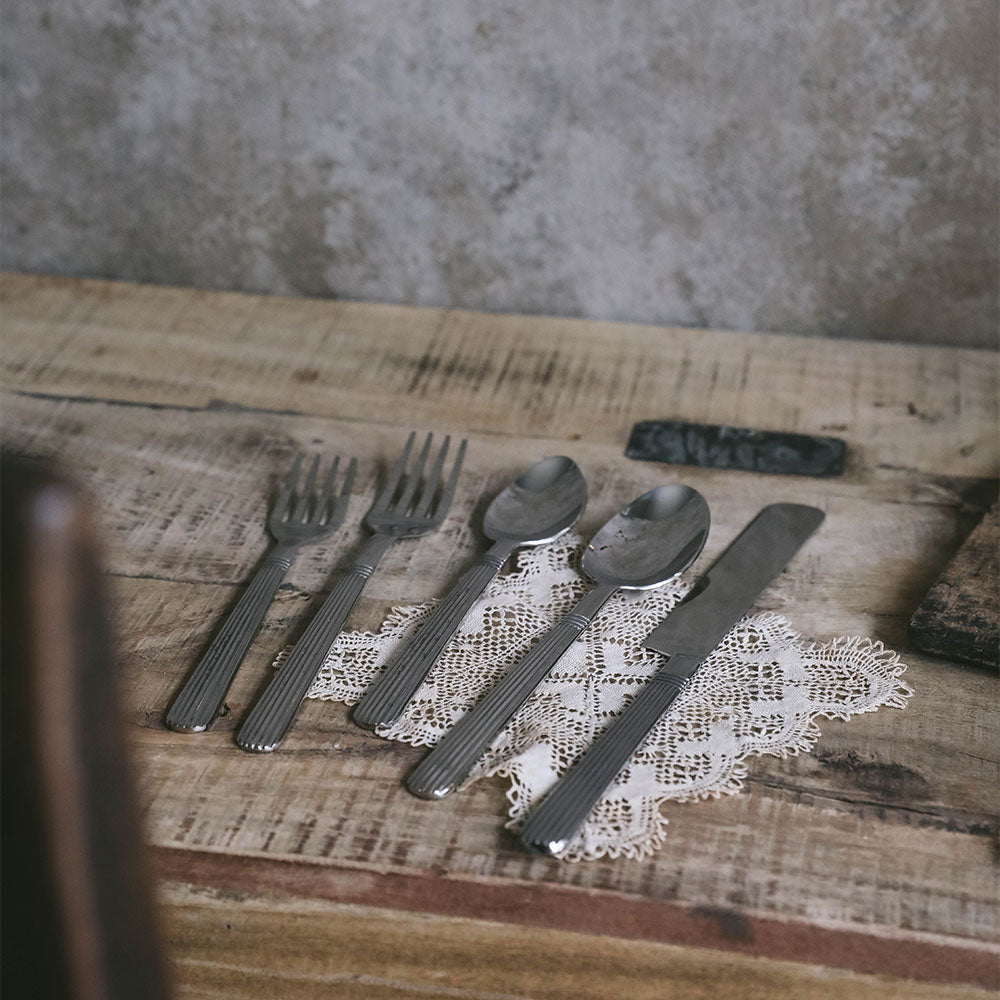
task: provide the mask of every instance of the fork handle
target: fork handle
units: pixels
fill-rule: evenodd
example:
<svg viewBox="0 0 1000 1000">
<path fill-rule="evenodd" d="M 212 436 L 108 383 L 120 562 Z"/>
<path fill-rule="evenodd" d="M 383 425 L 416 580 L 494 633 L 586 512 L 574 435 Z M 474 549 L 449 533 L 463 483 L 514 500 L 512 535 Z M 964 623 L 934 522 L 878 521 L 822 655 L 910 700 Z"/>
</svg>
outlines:
<svg viewBox="0 0 1000 1000">
<path fill-rule="evenodd" d="M 353 711 L 353 719 L 359 726 L 369 729 L 390 724 L 398 718 L 465 617 L 469 610 L 517 546 L 516 542 L 501 541 L 495 543 L 461 578 L 458 583 L 436 607 L 418 629 L 412 641 L 400 655 L 390 662 L 382 674 L 367 691 Z"/>
<path fill-rule="evenodd" d="M 618 588 L 610 585 L 599 585 L 591 591 L 512 668 L 492 687 L 488 693 L 449 730 L 407 778 L 406 786 L 410 792 L 423 798 L 438 799 L 453 791 L 466 777 L 493 740 L 594 616 Z"/>
<path fill-rule="evenodd" d="M 206 730 L 217 716 L 234 677 L 249 647 L 260 627 L 277 590 L 288 571 L 295 556 L 296 548 L 279 544 L 273 547 L 169 708 L 165 720 L 167 727 L 178 732 L 196 733 Z"/>
<path fill-rule="evenodd" d="M 288 730 L 346 619 L 383 554 L 394 539 L 390 535 L 375 534 L 365 543 L 352 565 L 344 572 L 294 648 L 286 663 L 278 669 L 240 728 L 235 742 L 247 752 L 270 752 L 275 750 Z"/>
<path fill-rule="evenodd" d="M 522 843 L 533 850 L 552 856 L 558 855 L 567 845 L 603 794 L 629 762 L 655 725 L 689 683 L 689 677 L 660 672 L 650 679 L 622 713 L 554 787 L 536 810 L 531 814 L 520 835 Z"/>
</svg>

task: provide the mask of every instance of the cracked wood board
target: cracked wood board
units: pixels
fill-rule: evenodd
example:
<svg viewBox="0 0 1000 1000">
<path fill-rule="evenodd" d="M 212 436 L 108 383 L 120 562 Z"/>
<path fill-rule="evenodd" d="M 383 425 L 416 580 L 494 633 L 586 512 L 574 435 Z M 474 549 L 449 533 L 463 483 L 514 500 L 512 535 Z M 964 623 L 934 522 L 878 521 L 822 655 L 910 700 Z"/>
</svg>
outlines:
<svg viewBox="0 0 1000 1000">
<path fill-rule="evenodd" d="M 916 648 L 932 654 L 984 666 L 1000 666 L 1000 504 L 994 504 L 976 527 L 924 599 L 910 621 L 910 633 Z"/>
</svg>

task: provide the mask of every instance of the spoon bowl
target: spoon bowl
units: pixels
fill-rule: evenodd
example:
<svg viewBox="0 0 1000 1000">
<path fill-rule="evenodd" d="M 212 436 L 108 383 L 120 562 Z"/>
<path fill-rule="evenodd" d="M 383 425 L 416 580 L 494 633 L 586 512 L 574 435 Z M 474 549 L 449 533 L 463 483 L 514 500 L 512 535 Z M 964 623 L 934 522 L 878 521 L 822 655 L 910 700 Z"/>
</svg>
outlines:
<svg viewBox="0 0 1000 1000">
<path fill-rule="evenodd" d="M 649 589 L 659 586 L 688 567 L 702 551 L 710 528 L 710 515 L 707 502 L 697 490 L 682 484 L 670 484 L 648 491 L 629 504 L 602 527 L 587 546 L 582 561 L 582 568 L 595 582 L 623 589 Z"/>
<path fill-rule="evenodd" d="M 552 541 L 570 529 L 580 518 L 587 503 L 587 488 L 582 472 L 573 460 L 565 456 L 558 455 L 544 458 L 525 471 L 496 496 L 485 513 L 483 527 L 485 535 L 492 540 L 513 542 L 520 546 L 540 545 Z"/>
</svg>

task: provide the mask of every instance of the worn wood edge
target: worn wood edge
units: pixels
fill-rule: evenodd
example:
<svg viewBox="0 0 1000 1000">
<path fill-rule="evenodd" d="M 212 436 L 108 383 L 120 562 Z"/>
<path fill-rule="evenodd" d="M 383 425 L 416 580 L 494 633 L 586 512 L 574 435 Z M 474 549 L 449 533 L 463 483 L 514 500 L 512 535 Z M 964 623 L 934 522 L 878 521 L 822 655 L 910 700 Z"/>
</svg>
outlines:
<svg viewBox="0 0 1000 1000">
<path fill-rule="evenodd" d="M 824 785 L 814 778 L 794 778 L 776 770 L 781 759 L 768 755 L 752 757 L 753 767 L 744 779 L 744 793 L 755 790 L 788 801 L 806 798 L 818 801 L 823 809 L 852 814 L 874 811 L 899 823 L 911 822 L 917 826 L 969 837 L 995 839 L 1000 833 L 1000 817 L 983 810 L 931 804 L 905 805 L 883 796 Z M 282 755 L 289 757 L 297 754 L 307 759 L 329 752 L 328 745 L 337 742 L 338 749 L 350 752 L 363 752 L 362 747 L 371 746 L 369 735 L 357 726 L 337 726 L 327 731 L 309 735 L 324 744 L 319 749 L 314 745 L 293 749 L 283 746 Z M 159 736 L 169 735 L 163 723 L 164 710 L 137 714 L 127 720 L 133 728 L 133 743 L 141 753 L 155 742 L 156 750 L 169 751 L 172 745 L 159 741 Z M 241 707 L 237 712 L 229 711 L 213 723 L 213 732 L 224 735 L 227 744 L 211 748 L 213 753 L 227 754 L 246 708 Z M 398 766 L 401 771 L 414 766 L 422 749 L 400 741 L 377 744 L 381 753 L 398 753 Z M 509 786 L 509 779 L 497 775 L 482 780 L 494 783 L 500 794 L 505 794 Z M 322 855 L 312 854 L 309 859 L 321 864 L 332 863 Z M 505 809 L 496 814 L 497 823 L 501 823 L 508 817 Z M 848 758 L 842 766 L 851 767 L 853 762 Z M 865 763 L 855 757 L 861 767 Z M 818 756 L 815 747 L 811 754 Z"/>
<path fill-rule="evenodd" d="M 238 893 L 179 882 L 161 883 L 159 895 L 169 932 L 169 954 L 183 995 L 245 999 L 250 996 L 280 996 L 288 1000 L 318 1000 L 334 994 L 347 998 L 436 996 L 479 1000 L 602 1000 L 613 995 L 635 1000 L 658 1000 L 668 992 L 672 1000 L 769 1000 L 775 996 L 838 1000 L 848 994 L 855 1000 L 975 1000 L 991 993 L 963 984 L 932 984 L 718 951 L 482 920 L 472 920 L 296 897 L 274 892 Z"/>
<path fill-rule="evenodd" d="M 93 298 L 96 305 L 129 295 L 157 297 L 166 302 L 197 299 L 236 304 L 257 303 L 272 308 L 293 310 L 297 313 L 296 326 L 327 325 L 337 313 L 377 313 L 398 324 L 418 315 L 432 322 L 446 316 L 459 323 L 486 324 L 516 330 L 526 323 L 543 328 L 541 333 L 566 333 L 597 342 L 613 342 L 623 336 L 649 338 L 661 343 L 664 336 L 678 342 L 695 338 L 704 345 L 706 338 L 719 345 L 746 346 L 746 336 L 753 336 L 757 352 L 770 348 L 783 353 L 812 347 L 830 339 L 778 330 L 752 332 L 730 328 L 693 327 L 618 320 L 602 320 L 542 313 L 501 312 L 366 300 L 281 295 L 91 278 L 0 271 L 0 319 L 4 308 L 11 308 L 18 299 L 58 291 Z M 891 354 L 947 355 L 977 359 L 996 358 L 997 349 L 986 347 L 953 347 L 945 345 L 854 338 L 834 341 L 877 356 L 883 364 L 891 364 Z M 221 405 L 241 406 L 238 402 L 212 400 L 203 406 L 194 405 L 190 409 L 217 408 Z M 78 397 L 72 392 L 66 398 Z"/>
<path fill-rule="evenodd" d="M 929 365 L 947 382 L 972 382 L 975 413 L 997 392 L 991 366 L 981 363 L 988 349 L 852 340 L 850 349 L 801 334 L 727 331 L 328 299 L 282 297 L 88 279 L 8 274 L 0 284 L 0 305 L 9 343 L 2 369 L 9 389 L 27 396 L 209 411 L 216 409 L 351 418 L 361 409 L 380 411 L 387 386 L 365 376 L 360 386 L 334 377 L 344 365 L 315 361 L 319 347 L 333 331 L 353 345 L 375 339 L 393 348 L 391 421 L 451 427 L 462 412 L 468 430 L 533 437 L 532 421 L 513 412 L 553 423 L 551 405 L 536 412 L 534 400 L 549 398 L 568 416 L 550 434 L 573 441 L 590 434 L 621 447 L 627 426 L 617 427 L 631 401 L 630 419 L 670 417 L 781 429 L 802 423 L 801 432 L 843 431 L 850 448 L 847 476 L 855 479 L 879 455 L 901 467 L 940 465 L 956 472 L 995 476 L 995 437 L 987 414 L 983 432 L 971 444 L 942 400 L 925 414 L 906 393 L 888 402 L 867 398 L 876 386 L 867 381 L 862 408 L 836 406 L 828 413 L 798 406 L 797 385 L 804 376 L 821 383 L 836 369 L 849 396 L 860 371 L 902 368 L 915 377 Z M 922 441 L 930 433 L 934 443 L 893 457 L 878 450 L 887 418 L 891 424 L 919 422 Z M 221 380 L 189 379 L 190 370 L 224 362 L 241 343 L 249 323 L 260 335 L 244 366 Z M 768 379 L 760 372 L 766 356 L 783 370 L 781 404 L 768 405 L 766 422 L 737 383 L 753 370 L 754 399 L 767 394 Z M 524 363 L 498 364 L 494 389 L 482 382 L 493 369 L 485 360 L 502 340 L 508 360 L 530 355 Z M 721 377 L 716 363 L 702 378 L 686 378 L 696 358 L 730 358 Z M 521 385 L 507 409 L 491 402 L 500 383 Z M 581 392 L 583 381 L 600 383 L 602 397 L 618 402 L 594 410 L 592 394 Z M 670 404 L 662 411 L 663 393 L 644 372 L 662 371 Z M 367 372 L 375 355 L 351 347 L 353 362 Z M 622 366 L 624 342 L 647 362 Z M 556 356 L 574 364 L 552 380 Z M 141 377 L 122 368 L 123 357 L 146 373 Z"/>
<path fill-rule="evenodd" d="M 574 333 L 590 333 L 605 338 L 627 330 L 638 334 L 727 337 L 743 338 L 747 332 L 735 328 L 685 326 L 569 316 L 556 313 L 499 311 L 401 303 L 386 300 L 287 295 L 145 282 L 7 271 L 0 271 L 0 309 L 8 301 L 37 292 L 50 292 L 55 289 L 73 291 L 102 300 L 113 294 L 126 294 L 130 288 L 140 294 L 163 295 L 163 299 L 194 296 L 232 302 L 258 301 L 287 306 L 303 312 L 315 311 L 317 320 L 329 309 L 378 309 L 388 315 L 420 314 L 429 317 L 447 315 L 459 318 L 486 318 L 500 322 L 520 323 L 527 321 L 555 328 L 572 329 Z M 912 350 L 960 352 L 983 356 L 997 353 L 994 348 L 916 343 L 852 337 L 849 343 L 878 351 Z M 752 332 L 755 338 L 768 339 L 773 344 L 815 343 L 818 337 L 774 329 Z"/>
<path fill-rule="evenodd" d="M 1000 534 L 1000 503 L 994 503 L 963 543 L 909 620 L 909 636 L 915 648 L 933 655 L 986 667 L 1000 667 L 1000 623 L 997 619 L 998 605 L 998 538 Z"/>
<path fill-rule="evenodd" d="M 471 919 L 487 920 L 682 946 L 714 949 L 751 956 L 842 969 L 861 974 L 943 983 L 965 983 L 991 989 L 1000 988 L 1000 946 L 884 927 L 859 928 L 800 921 L 722 907 L 691 906 L 667 900 L 642 899 L 615 892 L 546 884 L 457 878 L 444 873 L 406 873 L 358 865 L 304 863 L 301 858 L 275 858 L 157 846 L 151 850 L 159 879 L 239 892 L 276 892 L 298 897 Z"/>
</svg>

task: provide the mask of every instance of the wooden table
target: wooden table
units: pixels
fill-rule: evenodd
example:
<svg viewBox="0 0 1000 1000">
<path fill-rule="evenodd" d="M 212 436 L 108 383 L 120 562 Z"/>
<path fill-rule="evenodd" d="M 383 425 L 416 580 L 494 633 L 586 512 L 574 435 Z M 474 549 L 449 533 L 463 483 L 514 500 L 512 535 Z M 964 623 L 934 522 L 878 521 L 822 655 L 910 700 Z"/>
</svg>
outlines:
<svg viewBox="0 0 1000 1000">
<path fill-rule="evenodd" d="M 972 996 L 997 986 L 997 673 L 919 655 L 908 648 L 907 618 L 995 494 L 997 469 L 997 357 L 992 352 L 677 329 L 265 297 L 10 275 L 2 280 L 4 423 L 7 442 L 63 459 L 95 496 L 115 596 L 129 728 L 180 994 L 193 997 L 543 997 Z M 592 484 L 584 535 L 638 491 L 680 479 L 701 489 L 713 508 L 712 558 L 760 506 L 777 499 L 817 504 L 828 513 L 821 531 L 762 600 L 806 636 L 867 635 L 902 653 L 915 694 L 908 708 L 824 723 L 815 753 L 753 760 L 743 794 L 669 808 L 669 842 L 650 860 L 570 864 L 525 854 L 504 830 L 504 783 L 493 780 L 439 803 L 414 799 L 399 782 L 422 752 L 357 730 L 341 705 L 309 702 L 280 752 L 261 757 L 240 753 L 232 737 L 271 664 L 330 585 L 335 565 L 357 547 L 376 475 L 412 429 L 465 433 L 471 442 L 459 497 L 443 531 L 389 552 L 348 625 L 376 629 L 390 606 L 440 596 L 480 548 L 475 513 L 512 475 L 544 454 L 569 453 Z M 358 455 L 361 471 L 344 532 L 308 550 L 294 567 L 227 700 L 231 712 L 200 737 L 168 732 L 164 709 L 264 551 L 266 504 L 294 449 Z M 671 418 L 840 436 L 850 445 L 846 474 L 831 480 L 661 466 L 627 460 L 622 450 L 634 421 Z"/>
</svg>

